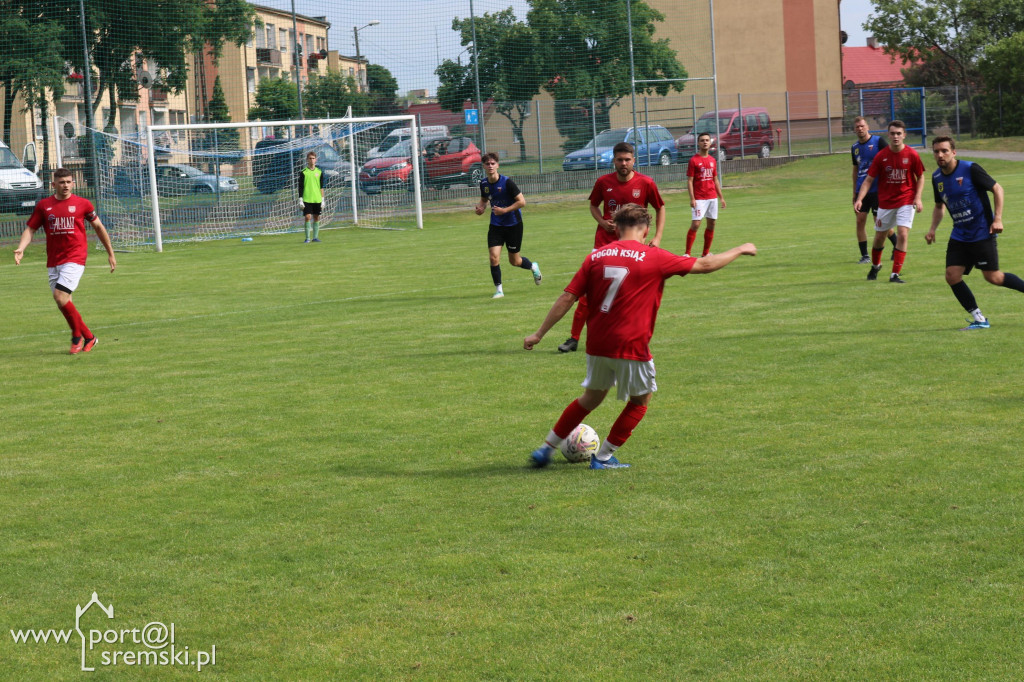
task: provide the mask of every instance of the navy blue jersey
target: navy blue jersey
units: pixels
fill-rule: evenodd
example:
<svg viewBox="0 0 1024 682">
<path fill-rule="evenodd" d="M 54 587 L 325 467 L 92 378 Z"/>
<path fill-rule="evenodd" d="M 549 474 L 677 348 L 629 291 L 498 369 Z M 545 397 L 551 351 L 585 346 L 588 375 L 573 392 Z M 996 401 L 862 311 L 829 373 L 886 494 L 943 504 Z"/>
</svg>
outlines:
<svg viewBox="0 0 1024 682">
<path fill-rule="evenodd" d="M 516 198 L 521 192 L 514 182 L 508 176 L 499 175 L 498 180 L 492 183 L 488 181 L 486 177 L 480 182 L 481 200 L 489 200 L 492 207 L 506 208 L 515 203 Z M 490 225 L 507 227 L 515 225 L 523 220 L 520 208 L 516 210 L 502 215 L 495 215 L 492 209 Z"/>
<path fill-rule="evenodd" d="M 855 196 L 860 189 L 875 156 L 880 150 L 887 147 L 886 142 L 876 135 L 871 135 L 868 140 L 862 143 L 858 141 L 851 146 L 851 153 L 853 165 L 857 167 L 857 177 L 854 189 Z M 878 192 L 878 178 L 875 179 L 868 193 Z"/>
<path fill-rule="evenodd" d="M 953 171 L 948 175 L 939 170 L 933 172 L 932 181 L 935 204 L 944 203 L 953 221 L 953 227 L 950 237 L 958 241 L 973 242 L 985 240 L 991 236 L 989 230 L 993 220 L 993 213 L 987 193 L 992 190 L 996 183 L 992 177 L 978 164 L 968 161 L 958 161 Z"/>
</svg>

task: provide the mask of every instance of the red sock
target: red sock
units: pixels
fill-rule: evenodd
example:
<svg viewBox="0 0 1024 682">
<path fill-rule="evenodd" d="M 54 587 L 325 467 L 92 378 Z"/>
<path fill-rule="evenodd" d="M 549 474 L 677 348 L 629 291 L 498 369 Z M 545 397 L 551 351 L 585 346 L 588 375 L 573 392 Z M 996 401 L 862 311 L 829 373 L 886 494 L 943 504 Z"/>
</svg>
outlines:
<svg viewBox="0 0 1024 682">
<path fill-rule="evenodd" d="M 877 267 L 880 267 L 882 254 L 883 254 L 883 249 L 879 248 L 872 248 L 872 264 Z"/>
<path fill-rule="evenodd" d="M 588 316 L 588 305 L 586 296 L 582 296 L 578 299 L 578 303 L 573 317 L 570 334 L 572 338 L 579 340 Z"/>
<path fill-rule="evenodd" d="M 892 273 L 900 273 L 906 257 L 906 252 L 894 248 L 893 253 L 894 257 L 893 260 Z"/>
<path fill-rule="evenodd" d="M 692 253 L 692 247 L 697 235 L 697 228 L 692 228 L 687 232 L 686 243 L 686 248 L 684 253 L 688 254 Z"/>
<path fill-rule="evenodd" d="M 91 332 L 84 322 L 73 303 L 70 300 L 61 310 L 71 327 L 73 336 L 81 336 L 87 338 L 92 338 Z"/>
<path fill-rule="evenodd" d="M 710 252 L 710 248 L 714 237 L 714 231 L 712 230 L 705 229 L 704 236 L 704 244 L 702 256 L 706 256 Z"/>
<path fill-rule="evenodd" d="M 635 428 L 643 418 L 647 410 L 647 406 L 643 405 L 639 405 L 628 401 L 613 425 L 607 438 L 608 442 L 617 447 L 621 447 L 631 435 Z"/>
<path fill-rule="evenodd" d="M 564 439 L 576 428 L 591 411 L 582 407 L 577 399 L 567 406 L 558 420 L 554 425 L 553 430 L 558 437 Z"/>
</svg>

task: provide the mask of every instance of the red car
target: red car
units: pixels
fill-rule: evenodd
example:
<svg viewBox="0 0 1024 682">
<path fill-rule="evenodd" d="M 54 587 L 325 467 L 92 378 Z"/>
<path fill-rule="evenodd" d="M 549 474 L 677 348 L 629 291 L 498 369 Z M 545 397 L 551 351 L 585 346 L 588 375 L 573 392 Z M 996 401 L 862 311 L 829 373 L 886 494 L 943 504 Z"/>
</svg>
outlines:
<svg viewBox="0 0 1024 682">
<path fill-rule="evenodd" d="M 421 143 L 421 176 L 427 186 L 441 189 L 454 184 L 466 184 L 472 187 L 477 186 L 484 176 L 480 150 L 469 137 L 443 137 L 426 140 Z M 359 185 L 365 193 L 374 194 L 388 188 L 395 188 L 412 190 L 413 169 L 410 156 L 411 140 L 406 140 L 389 149 L 386 156 L 368 160 L 359 171 Z"/>
</svg>

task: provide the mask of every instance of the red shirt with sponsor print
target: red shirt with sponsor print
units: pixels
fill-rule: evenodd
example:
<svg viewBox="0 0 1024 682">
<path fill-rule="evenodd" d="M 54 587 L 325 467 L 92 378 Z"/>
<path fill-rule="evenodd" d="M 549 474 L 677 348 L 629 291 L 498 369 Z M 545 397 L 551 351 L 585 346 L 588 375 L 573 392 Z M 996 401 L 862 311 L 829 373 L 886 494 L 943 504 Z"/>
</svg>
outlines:
<svg viewBox="0 0 1024 682">
<path fill-rule="evenodd" d="M 923 175 L 924 167 L 919 155 L 912 147 L 906 146 L 899 152 L 895 152 L 890 148 L 881 149 L 875 156 L 867 173 L 878 180 L 878 208 L 891 209 L 913 204 L 916 191 L 916 178 Z"/>
<path fill-rule="evenodd" d="M 694 177 L 693 184 L 694 199 L 701 200 L 716 199 L 718 195 L 715 183 L 717 168 L 717 161 L 712 155 L 702 156 L 698 154 L 691 157 L 687 167 L 687 177 Z"/>
<path fill-rule="evenodd" d="M 590 196 L 590 205 L 597 206 L 603 204 L 603 218 L 610 220 L 618 208 L 628 203 L 644 206 L 650 205 L 656 210 L 665 205 L 653 179 L 636 172 L 629 181 L 623 183 L 618 180 L 616 172 L 599 177 L 596 181 Z M 595 235 L 594 248 L 599 248 L 618 239 L 615 232 L 609 232 L 598 225 Z"/>
<path fill-rule="evenodd" d="M 66 263 L 73 263 L 85 265 L 88 249 L 88 243 L 85 222 L 97 219 L 93 204 L 88 200 L 72 194 L 68 199 L 60 200 L 53 196 L 39 200 L 26 225 L 35 231 L 43 226 L 46 235 L 47 267 L 54 267 Z"/>
<path fill-rule="evenodd" d="M 589 301 L 586 352 L 590 355 L 641 361 L 652 360 L 649 343 L 653 333 L 666 279 L 674 275 L 684 276 L 690 272 L 696 259 L 677 255 L 659 248 L 647 246 L 636 240 L 614 242 L 592 252 L 586 259 L 565 290 L 578 297 L 586 294 Z"/>
</svg>

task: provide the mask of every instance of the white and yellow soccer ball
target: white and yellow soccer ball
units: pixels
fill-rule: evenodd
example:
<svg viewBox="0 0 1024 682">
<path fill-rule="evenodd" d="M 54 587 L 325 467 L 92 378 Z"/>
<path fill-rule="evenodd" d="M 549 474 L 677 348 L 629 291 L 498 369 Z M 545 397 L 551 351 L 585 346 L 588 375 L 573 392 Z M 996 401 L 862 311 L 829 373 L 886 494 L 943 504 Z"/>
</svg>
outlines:
<svg viewBox="0 0 1024 682">
<path fill-rule="evenodd" d="M 579 424 L 562 443 L 560 449 L 565 458 L 570 462 L 580 462 L 589 461 L 591 455 L 596 454 L 601 444 L 601 439 L 593 428 L 585 424 Z"/>
</svg>

